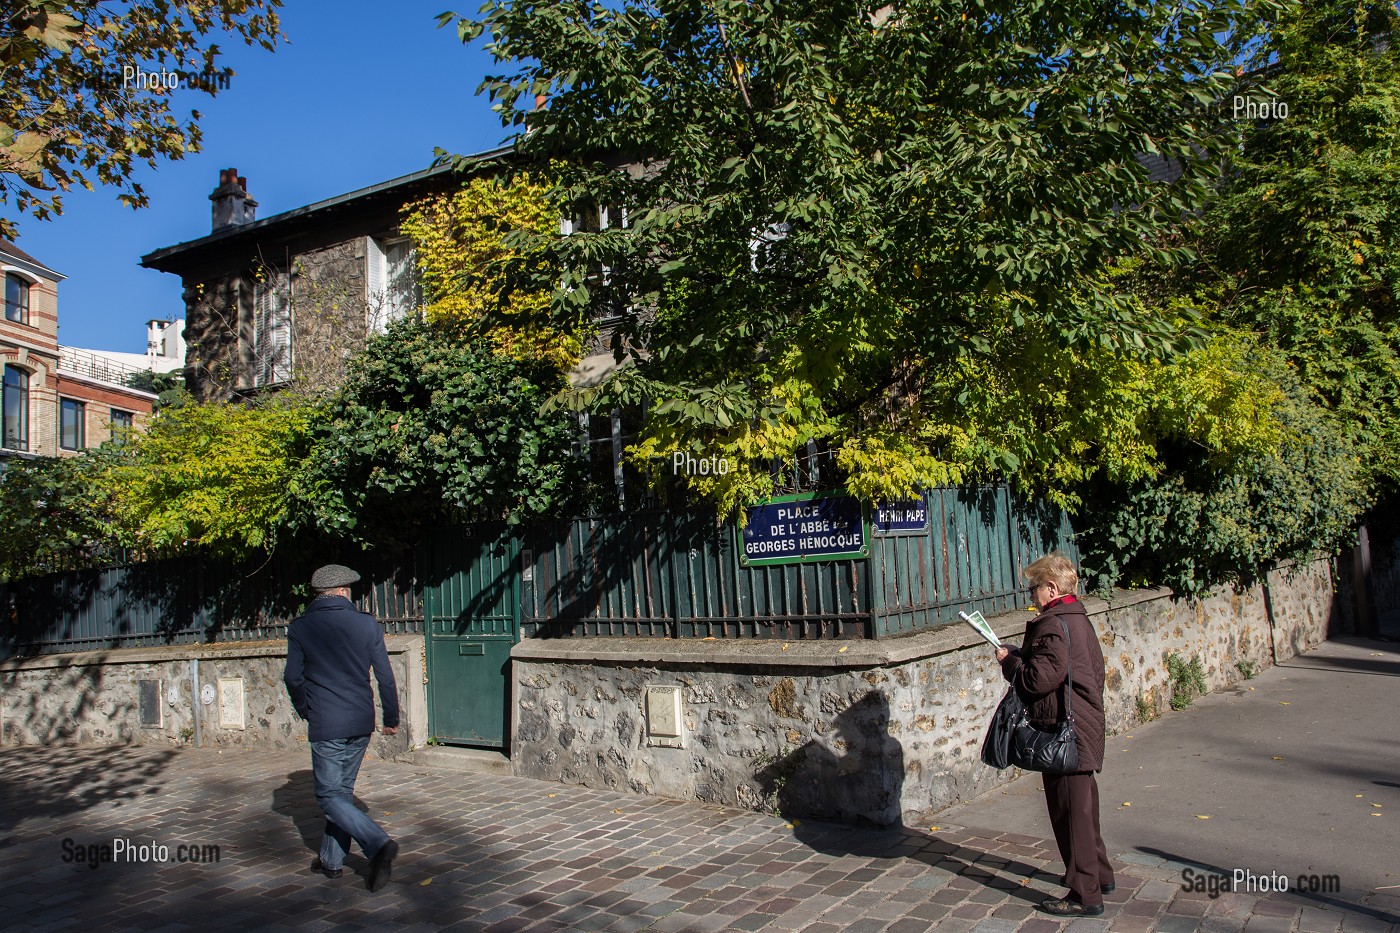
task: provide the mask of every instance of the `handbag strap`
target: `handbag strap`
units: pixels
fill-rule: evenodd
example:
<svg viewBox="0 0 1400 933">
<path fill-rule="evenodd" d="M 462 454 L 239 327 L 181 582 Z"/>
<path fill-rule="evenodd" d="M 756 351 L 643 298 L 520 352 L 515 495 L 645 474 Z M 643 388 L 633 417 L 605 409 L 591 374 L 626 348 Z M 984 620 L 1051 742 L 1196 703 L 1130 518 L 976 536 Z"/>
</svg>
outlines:
<svg viewBox="0 0 1400 933">
<path fill-rule="evenodd" d="M 1067 668 L 1066 705 L 1066 719 L 1072 721 L 1072 698 L 1073 694 L 1072 675 L 1072 642 L 1067 625 L 1063 619 L 1057 616 L 1066 636 L 1067 648 Z"/>
</svg>

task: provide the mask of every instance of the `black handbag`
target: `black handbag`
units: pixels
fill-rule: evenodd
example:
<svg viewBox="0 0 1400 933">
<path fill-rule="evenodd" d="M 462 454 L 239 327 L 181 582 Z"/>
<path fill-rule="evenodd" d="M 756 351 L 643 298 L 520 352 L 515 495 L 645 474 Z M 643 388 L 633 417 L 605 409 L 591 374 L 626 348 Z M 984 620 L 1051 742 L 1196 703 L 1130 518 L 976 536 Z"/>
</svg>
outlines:
<svg viewBox="0 0 1400 933">
<path fill-rule="evenodd" d="M 1013 685 L 1006 692 L 992 718 L 981 751 L 981 760 L 987 765 L 997 769 L 1004 769 L 1012 765 L 1011 747 L 1015 727 L 1025 716 L 1025 708 Z"/>
<path fill-rule="evenodd" d="M 1056 774 L 1072 773 L 1078 770 L 1079 759 L 1072 713 L 1072 645 L 1066 624 L 1060 619 L 1067 641 L 1067 669 L 1065 717 L 1054 731 L 1043 731 L 1029 723 L 1028 714 L 1013 685 L 1008 691 L 995 713 L 982 750 L 982 760 L 991 766 L 1001 768 L 1013 765 L 1024 770 Z"/>
</svg>

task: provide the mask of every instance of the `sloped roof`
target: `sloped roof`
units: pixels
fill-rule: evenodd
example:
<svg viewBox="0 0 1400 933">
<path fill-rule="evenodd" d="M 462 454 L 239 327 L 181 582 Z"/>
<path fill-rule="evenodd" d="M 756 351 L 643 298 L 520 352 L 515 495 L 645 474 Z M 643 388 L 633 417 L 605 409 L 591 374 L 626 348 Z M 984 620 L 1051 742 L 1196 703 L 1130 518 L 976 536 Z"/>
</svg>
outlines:
<svg viewBox="0 0 1400 933">
<path fill-rule="evenodd" d="M 169 272 L 178 271 L 184 258 L 193 254 L 207 252 L 210 247 L 219 247 L 275 226 L 320 220 L 348 207 L 367 206 L 386 197 L 402 198 L 405 192 L 429 180 L 453 171 L 453 165 L 445 163 L 254 221 L 229 226 L 197 239 L 158 249 L 142 257 L 141 266 Z M 498 159 L 513 152 L 513 145 L 468 155 L 467 161 L 484 162 Z"/>
<path fill-rule="evenodd" d="M 57 282 L 67 277 L 52 269 L 16 246 L 12 242 L 5 240 L 0 240 L 0 256 L 6 257 L 22 267 L 33 267 L 26 270 Z"/>
</svg>

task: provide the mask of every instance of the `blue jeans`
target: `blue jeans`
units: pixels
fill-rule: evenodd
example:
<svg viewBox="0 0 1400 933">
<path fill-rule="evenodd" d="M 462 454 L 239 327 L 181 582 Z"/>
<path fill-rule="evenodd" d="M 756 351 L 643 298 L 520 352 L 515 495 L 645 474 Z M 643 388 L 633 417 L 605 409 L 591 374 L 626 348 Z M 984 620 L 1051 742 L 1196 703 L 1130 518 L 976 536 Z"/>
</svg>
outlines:
<svg viewBox="0 0 1400 933">
<path fill-rule="evenodd" d="M 370 739 L 369 735 L 352 738 L 311 742 L 312 766 L 316 799 L 327 819 L 320 855 L 321 866 L 329 871 L 341 868 L 352 838 L 359 843 L 365 855 L 372 859 L 389 839 L 385 831 L 354 804 L 353 798 L 355 782 Z"/>
</svg>

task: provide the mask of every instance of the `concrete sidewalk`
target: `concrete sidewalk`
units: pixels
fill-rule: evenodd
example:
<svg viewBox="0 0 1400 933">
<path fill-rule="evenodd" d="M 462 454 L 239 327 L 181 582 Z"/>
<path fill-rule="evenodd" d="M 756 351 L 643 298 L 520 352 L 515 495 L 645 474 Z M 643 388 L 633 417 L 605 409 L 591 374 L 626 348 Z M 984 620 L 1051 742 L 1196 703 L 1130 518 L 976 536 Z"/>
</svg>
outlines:
<svg viewBox="0 0 1400 933">
<path fill-rule="evenodd" d="M 1299 876 L 1337 876 L 1339 891 L 1296 892 L 1289 898 L 1267 900 L 1318 910 L 1362 910 L 1377 918 L 1400 913 L 1400 656 L 1397 643 L 1342 639 L 1327 643 L 1234 688 L 1196 700 L 1190 708 L 1108 739 L 1105 768 L 1100 777 L 1102 827 L 1107 848 L 1119 861 L 1182 887 L 1184 872 L 1233 875 L 1236 868 L 1258 877 L 1283 875 L 1296 890 Z M 1050 834 L 1039 778 L 1028 777 L 939 815 L 948 823 L 970 827 L 1020 826 L 1035 835 Z M 1326 918 L 1300 929 L 1330 928 Z"/>
<path fill-rule="evenodd" d="M 332 882 L 308 871 L 322 826 L 311 791 L 308 754 L 199 750 L 10 748 L 0 752 L 0 915 L 7 930 L 448 929 L 504 933 L 578 930 L 675 933 L 764 930 L 851 933 L 1119 931 L 1243 931 L 1400 931 L 1400 843 L 1391 810 L 1400 811 L 1400 756 L 1395 719 L 1400 656 L 1394 643 L 1336 642 L 1162 721 L 1110 740 L 1103 799 L 1105 833 L 1120 874 L 1105 917 L 1068 923 L 1035 913 L 1034 904 L 1058 888 L 1059 865 L 1034 776 L 942 815 L 925 825 L 875 831 L 514 778 L 435 771 L 398 763 L 367 762 L 358 787 L 360 798 L 404 847 L 392 884 L 377 895 L 364 890 L 364 859 L 353 856 L 346 876 Z M 1342 890 L 1317 894 L 1220 894 L 1182 890 L 1182 869 L 1337 874 Z M 192 852 L 217 862 L 84 862 L 116 840 Z"/>
</svg>

